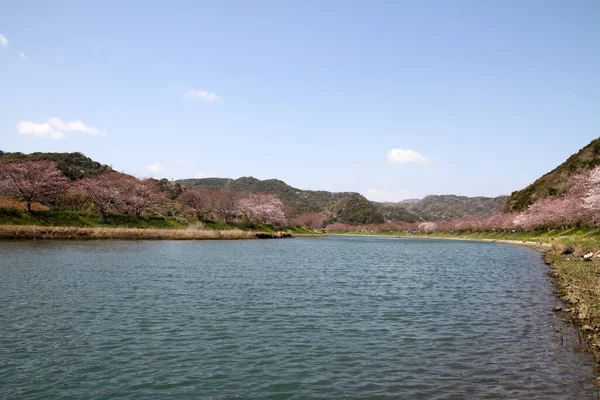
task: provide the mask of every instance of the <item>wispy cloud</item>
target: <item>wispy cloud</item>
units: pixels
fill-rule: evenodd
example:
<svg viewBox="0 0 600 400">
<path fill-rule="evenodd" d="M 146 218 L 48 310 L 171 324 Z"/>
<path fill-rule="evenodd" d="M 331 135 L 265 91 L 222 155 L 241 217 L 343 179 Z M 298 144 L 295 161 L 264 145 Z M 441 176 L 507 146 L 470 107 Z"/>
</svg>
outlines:
<svg viewBox="0 0 600 400">
<path fill-rule="evenodd" d="M 198 172 L 193 175 L 193 178 L 200 179 L 205 178 L 212 177 L 216 176 L 214 172 Z"/>
<path fill-rule="evenodd" d="M 19 52 L 18 54 L 20 58 L 24 60 L 28 58 L 27 57 L 23 52 Z"/>
<path fill-rule="evenodd" d="M 9 42 L 5 35 L 0 34 L 0 47 L 6 48 L 7 47 L 8 47 Z"/>
<path fill-rule="evenodd" d="M 162 164 L 158 163 L 154 163 L 145 167 L 146 170 L 150 172 L 155 173 L 161 172 L 165 170 L 165 168 Z"/>
<path fill-rule="evenodd" d="M 185 164 L 188 162 L 184 159 L 179 159 L 174 162 L 177 164 Z"/>
<path fill-rule="evenodd" d="M 205 90 L 200 90 L 190 89 L 182 95 L 185 98 L 196 100 L 201 100 L 205 102 L 211 103 L 219 101 L 220 97 L 216 93 Z"/>
<path fill-rule="evenodd" d="M 19 134 L 29 136 L 40 138 L 47 138 L 57 140 L 66 138 L 68 133 L 83 133 L 95 136 L 106 136 L 106 132 L 87 125 L 80 121 L 76 121 L 64 122 L 57 118 L 51 118 L 43 123 L 39 123 L 24 120 L 17 123 L 16 129 Z"/>
<path fill-rule="evenodd" d="M 411 163 L 424 164 L 432 164 L 432 159 L 423 155 L 416 151 L 408 149 L 400 149 L 396 148 L 391 150 L 387 154 L 387 159 L 390 164 L 407 164 Z"/>
</svg>

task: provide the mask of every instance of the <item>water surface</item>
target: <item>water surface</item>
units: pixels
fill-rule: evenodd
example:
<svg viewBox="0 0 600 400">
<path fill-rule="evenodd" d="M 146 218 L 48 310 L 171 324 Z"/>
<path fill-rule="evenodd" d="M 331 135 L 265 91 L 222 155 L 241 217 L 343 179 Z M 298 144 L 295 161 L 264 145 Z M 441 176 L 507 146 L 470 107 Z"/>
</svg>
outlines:
<svg viewBox="0 0 600 400">
<path fill-rule="evenodd" d="M 124 397 L 146 399 L 171 398 L 272 398 L 406 398 L 411 399 L 464 398 L 548 399 L 595 398 L 596 392 L 591 383 L 594 372 L 590 356 L 572 351 L 576 341 L 551 310 L 556 301 L 540 255 L 529 249 L 501 244 L 408 239 L 332 237 L 326 238 L 260 241 L 0 242 L 0 396 L 4 398 L 36 399 L 57 398 L 111 399 Z"/>
</svg>

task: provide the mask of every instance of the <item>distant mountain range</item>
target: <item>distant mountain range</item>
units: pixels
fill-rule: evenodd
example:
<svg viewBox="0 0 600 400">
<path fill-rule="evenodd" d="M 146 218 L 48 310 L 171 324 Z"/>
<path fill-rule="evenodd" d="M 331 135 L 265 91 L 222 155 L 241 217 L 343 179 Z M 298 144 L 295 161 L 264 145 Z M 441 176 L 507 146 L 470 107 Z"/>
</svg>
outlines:
<svg viewBox="0 0 600 400">
<path fill-rule="evenodd" d="M 187 179 L 175 181 L 185 187 L 230 188 L 236 191 L 249 193 L 258 192 L 273 194 L 280 198 L 283 202 L 295 208 L 300 212 L 312 211 L 325 212 L 329 215 L 334 215 L 333 220 L 346 223 L 375 223 L 387 220 L 398 220 L 410 222 L 433 220 L 446 220 L 470 216 L 491 216 L 501 212 L 507 197 L 501 196 L 495 198 L 483 197 L 470 197 L 450 195 L 427 196 L 423 199 L 410 199 L 395 203 L 383 203 L 371 202 L 358 193 L 354 192 L 337 192 L 302 190 L 293 187 L 278 179 L 261 180 L 251 177 L 243 177 L 238 179 L 215 178 Z M 362 212 L 353 212 L 354 217 L 343 217 L 343 208 L 352 206 Z M 367 203 L 373 204 L 374 208 L 367 207 Z M 351 203 L 347 199 L 355 199 Z"/>
</svg>

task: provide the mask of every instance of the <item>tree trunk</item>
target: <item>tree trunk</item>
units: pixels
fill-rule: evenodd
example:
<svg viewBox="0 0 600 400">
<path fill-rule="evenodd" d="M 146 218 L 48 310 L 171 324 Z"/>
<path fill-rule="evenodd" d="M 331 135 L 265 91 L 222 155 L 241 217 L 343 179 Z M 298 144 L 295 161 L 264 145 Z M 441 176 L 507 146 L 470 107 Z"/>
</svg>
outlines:
<svg viewBox="0 0 600 400">
<path fill-rule="evenodd" d="M 31 213 L 31 201 L 28 200 L 27 203 L 27 212 L 30 213 Z"/>
</svg>

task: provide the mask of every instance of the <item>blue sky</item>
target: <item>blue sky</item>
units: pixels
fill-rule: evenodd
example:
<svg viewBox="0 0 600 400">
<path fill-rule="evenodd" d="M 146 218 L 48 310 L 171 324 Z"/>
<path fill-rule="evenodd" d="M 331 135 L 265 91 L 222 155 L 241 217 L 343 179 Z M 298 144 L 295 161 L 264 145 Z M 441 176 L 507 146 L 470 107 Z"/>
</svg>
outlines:
<svg viewBox="0 0 600 400">
<path fill-rule="evenodd" d="M 278 178 L 298 188 L 361 192 L 374 200 L 397 200 L 431 194 L 500 195 L 522 188 L 600 135 L 600 1 L 438 1 L 129 1 L 3 1 L 0 7 L 0 151 L 81 151 L 90 157 L 134 175 L 176 178 L 199 176 Z"/>
</svg>

